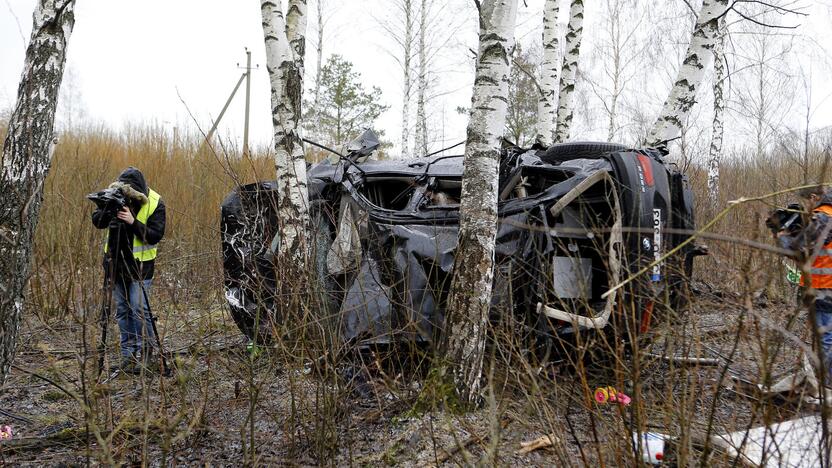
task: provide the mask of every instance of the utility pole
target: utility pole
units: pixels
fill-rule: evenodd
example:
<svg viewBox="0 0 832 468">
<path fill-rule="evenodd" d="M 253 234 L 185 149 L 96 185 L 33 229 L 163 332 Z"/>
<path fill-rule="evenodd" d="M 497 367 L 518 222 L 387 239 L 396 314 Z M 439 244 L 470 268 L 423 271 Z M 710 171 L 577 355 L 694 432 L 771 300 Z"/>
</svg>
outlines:
<svg viewBox="0 0 832 468">
<path fill-rule="evenodd" d="M 243 74 L 238 81 L 235 86 L 229 97 L 212 126 L 205 138 L 206 143 L 210 142 L 213 135 L 217 128 L 225 113 L 232 101 L 237 91 L 245 78 L 245 74 Z"/>
<path fill-rule="evenodd" d="M 211 128 L 207 134 L 203 143 L 209 143 L 225 113 L 232 101 L 236 93 L 245 79 L 246 85 L 246 92 L 243 149 L 243 156 L 248 155 L 249 151 L 248 143 L 249 129 L 250 90 L 251 66 L 251 51 L 245 48 L 247 59 L 245 71 L 240 77 L 219 114 L 217 118 L 213 123 Z M 259 68 L 259 65 L 255 65 L 254 69 Z M 238 62 L 236 67 L 241 68 L 239 64 Z"/>
<path fill-rule="evenodd" d="M 178 126 L 174 125 L 172 130 L 173 136 L 173 142 L 172 155 L 176 154 L 178 149 L 179 143 Z"/>
<path fill-rule="evenodd" d="M 244 133 L 243 148 L 243 155 L 244 157 L 249 155 L 249 147 L 248 143 L 249 131 L 250 90 L 251 78 L 251 52 L 246 47 L 246 73 L 245 71 L 246 81 L 245 106 Z"/>
</svg>

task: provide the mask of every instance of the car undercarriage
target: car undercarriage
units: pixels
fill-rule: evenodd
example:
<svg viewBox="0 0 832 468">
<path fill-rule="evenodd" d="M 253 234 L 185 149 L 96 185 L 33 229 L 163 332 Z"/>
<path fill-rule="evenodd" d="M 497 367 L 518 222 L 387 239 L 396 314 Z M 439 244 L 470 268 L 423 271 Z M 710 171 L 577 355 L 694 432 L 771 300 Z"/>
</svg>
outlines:
<svg viewBox="0 0 832 468">
<path fill-rule="evenodd" d="M 663 151 L 650 148 L 637 149 L 610 143 L 575 142 L 528 150 L 507 144 L 500 150 L 498 221 L 491 319 L 512 313 L 532 335 L 545 340 L 586 331 L 628 326 L 631 335 L 648 330 L 658 305 L 672 309 L 684 303 L 695 247 L 687 241 L 694 227 L 692 197 L 686 177 L 665 159 Z M 435 343 L 442 331 L 458 241 L 463 159 L 461 155 L 435 156 L 411 160 L 362 161 L 377 145 L 373 134 L 365 134 L 335 163 L 327 161 L 312 166 L 308 172 L 312 256 L 318 285 L 324 296 L 320 312 L 341 342 L 360 346 L 406 342 Z M 276 188 L 274 182 L 260 182 L 236 188 L 222 203 L 221 224 L 226 298 L 237 326 L 251 339 L 265 339 L 285 317 L 274 296 L 281 278 L 274 264 L 278 237 Z M 626 288 L 614 288 L 624 280 L 631 280 Z"/>
</svg>

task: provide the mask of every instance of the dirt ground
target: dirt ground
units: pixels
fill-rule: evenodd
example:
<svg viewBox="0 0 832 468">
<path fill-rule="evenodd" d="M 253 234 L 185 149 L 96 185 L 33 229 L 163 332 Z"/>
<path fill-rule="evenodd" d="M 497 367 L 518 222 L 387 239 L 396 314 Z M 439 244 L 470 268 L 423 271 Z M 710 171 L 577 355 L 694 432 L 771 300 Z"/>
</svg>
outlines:
<svg viewBox="0 0 832 468">
<path fill-rule="evenodd" d="M 771 399 L 743 386 L 727 387 L 733 376 L 755 383 L 792 371 L 800 361 L 801 349 L 794 340 L 808 341 L 805 312 L 795 315 L 790 305 L 769 301 L 763 296 L 748 299 L 700 287 L 691 311 L 676 324 L 657 326 L 641 360 L 624 353 L 598 363 L 534 365 L 492 352 L 488 387 L 481 409 L 462 414 L 432 403 L 441 392 L 427 375 L 413 380 L 381 371 L 371 372 L 369 381 L 351 386 L 331 373 L 321 376 L 306 359 L 288 360 L 266 350 L 254 356 L 221 305 L 166 317 L 161 323 L 167 348 L 176 353 L 177 369 L 173 377 L 120 375 L 97 385 L 92 350 L 84 364 L 84 328 L 78 323 L 29 317 L 23 329 L 16 364 L 0 397 L 0 425 L 9 424 L 16 431 L 12 440 L 0 443 L 0 463 L 23 466 L 104 464 L 195 465 L 397 465 L 401 466 L 470 465 L 482 460 L 505 466 L 618 466 L 639 464 L 631 444 L 633 427 L 676 436 L 678 441 L 667 447 L 666 464 L 693 464 L 703 460 L 717 466 L 735 462 L 708 444 L 708 436 L 819 411 L 792 397 Z M 629 406 L 593 401 L 594 388 L 611 384 L 633 398 Z M 713 358 L 717 365 L 683 365 L 660 358 L 664 355 Z M 554 445 L 522 454 L 521 442 L 533 440 L 552 433 Z M 87 334 L 95 334 L 95 326 L 86 327 Z"/>
</svg>

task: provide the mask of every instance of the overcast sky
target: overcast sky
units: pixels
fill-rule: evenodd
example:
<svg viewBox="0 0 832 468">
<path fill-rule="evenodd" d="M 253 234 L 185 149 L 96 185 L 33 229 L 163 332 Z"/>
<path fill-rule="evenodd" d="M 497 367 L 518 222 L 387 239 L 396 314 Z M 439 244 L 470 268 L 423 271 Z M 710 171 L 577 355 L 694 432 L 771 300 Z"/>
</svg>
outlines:
<svg viewBox="0 0 832 468">
<path fill-rule="evenodd" d="M 243 71 L 236 67 L 245 63 L 245 46 L 253 52 L 253 62 L 261 67 L 252 76 L 251 137 L 254 144 L 269 144 L 271 136 L 269 85 L 266 73 L 259 2 L 233 0 L 77 0 L 76 25 L 69 44 L 68 71 L 91 121 L 103 121 L 117 130 L 128 123 L 154 122 L 171 131 L 174 126 L 193 129 L 196 125 L 186 110 L 185 103 L 201 126 L 207 130 Z M 354 63 L 367 87 L 375 85 L 383 90 L 384 103 L 391 106 L 376 124 L 397 147 L 401 128 L 401 70 L 386 51 L 391 42 L 377 22 L 392 14 L 384 0 L 329 0 L 332 9 L 324 42 L 324 55 L 338 53 Z M 435 100 L 431 110 L 431 125 L 436 136 L 450 143 L 464 139 L 467 118 L 454 110 L 470 103 L 473 67 L 468 47 L 475 47 L 474 22 L 459 21 L 459 28 L 436 67 L 443 98 Z M 36 0 L 1 0 L 0 5 L 0 110 L 13 106 Z M 820 46 L 832 51 L 832 25 L 826 0 L 806 1 L 813 15 L 803 22 Z M 516 37 L 523 43 L 539 41 L 540 16 L 543 0 L 529 0 L 521 4 Z M 814 126 L 832 125 L 832 103 L 829 99 L 828 79 L 816 81 Z M 243 123 L 243 95 L 242 91 L 226 115 L 219 133 L 225 137 L 241 138 Z M 447 0 L 456 7 L 447 9 L 444 14 L 473 18 L 472 1 Z M 314 44 L 307 42 L 307 83 L 311 83 L 315 57 Z M 315 35 L 314 0 L 310 0 L 309 39 Z M 595 2 L 587 2 L 587 18 L 593 18 Z M 441 142 L 435 142 L 432 149 L 437 149 Z"/>
<path fill-rule="evenodd" d="M 252 61 L 261 67 L 252 74 L 251 141 L 266 145 L 271 138 L 269 83 L 265 63 L 259 2 L 230 0 L 143 0 L 135 3 L 121 0 L 80 0 L 76 3 L 76 24 L 69 44 L 68 65 L 90 120 L 103 121 L 117 129 L 126 123 L 154 121 L 168 128 L 194 125 L 182 101 L 186 103 L 200 125 L 210 128 L 211 119 L 217 115 L 243 70 L 236 68 L 245 62 L 244 47 L 252 51 Z M 329 1 L 336 6 L 327 25 L 324 56 L 338 52 L 356 65 L 366 86 L 380 86 L 389 110 L 377 124 L 394 140 L 400 133 L 400 70 L 384 49 L 390 43 L 364 5 L 376 4 L 370 11 L 381 18 L 390 13 L 377 7 L 384 2 L 370 3 L 358 0 Z M 0 108 L 13 106 L 24 54 L 31 29 L 31 17 L 35 0 L 2 0 L 0 4 Z M 465 55 L 460 56 L 463 73 L 449 73 L 447 79 L 460 81 L 456 91 L 445 98 L 446 132 L 450 141 L 464 137 L 465 120 L 453 111 L 469 102 L 472 73 L 465 64 Z M 242 136 L 244 104 L 242 89 L 223 121 L 220 132 L 225 136 Z M 307 64 L 310 72 L 314 71 L 315 52 L 311 43 L 307 46 Z M 314 2 L 310 1 L 309 36 L 315 35 Z"/>
</svg>

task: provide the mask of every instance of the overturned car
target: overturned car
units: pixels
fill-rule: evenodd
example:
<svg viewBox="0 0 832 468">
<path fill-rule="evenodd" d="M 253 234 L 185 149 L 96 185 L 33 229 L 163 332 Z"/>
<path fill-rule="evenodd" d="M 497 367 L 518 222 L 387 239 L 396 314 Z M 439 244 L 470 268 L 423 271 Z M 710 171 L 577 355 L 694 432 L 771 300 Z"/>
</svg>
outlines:
<svg viewBox="0 0 832 468">
<path fill-rule="evenodd" d="M 528 150 L 507 144 L 502 148 L 499 170 L 499 199 L 492 314 L 495 320 L 509 313 L 531 335 L 547 340 L 592 330 L 627 329 L 630 336 L 646 331 L 655 318 L 654 307 L 674 307 L 683 302 L 696 248 L 685 241 L 694 227 L 692 197 L 686 177 L 664 160 L 664 152 L 652 148 L 635 149 L 612 143 L 575 142 Z M 343 342 L 364 345 L 400 342 L 434 342 L 441 333 L 457 244 L 463 161 L 462 155 L 434 156 L 411 160 L 365 161 L 379 143 L 370 131 L 350 145 L 346 155 L 312 166 L 307 174 L 316 275 L 325 297 L 320 315 Z M 226 297 L 236 324 L 250 339 L 262 338 L 269 328 L 263 323 L 279 323 L 284 315 L 277 307 L 274 295 L 280 276 L 272 263 L 277 242 L 276 195 L 274 182 L 261 182 L 238 187 L 221 204 L 221 225 Z M 622 289 L 612 288 L 638 272 L 645 272 Z"/>
</svg>

